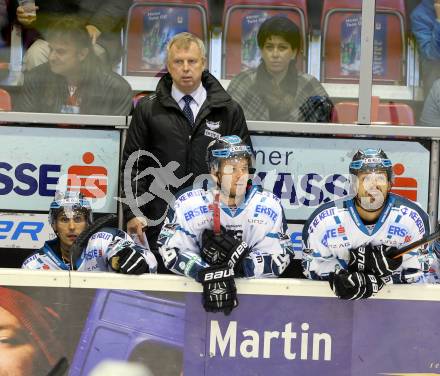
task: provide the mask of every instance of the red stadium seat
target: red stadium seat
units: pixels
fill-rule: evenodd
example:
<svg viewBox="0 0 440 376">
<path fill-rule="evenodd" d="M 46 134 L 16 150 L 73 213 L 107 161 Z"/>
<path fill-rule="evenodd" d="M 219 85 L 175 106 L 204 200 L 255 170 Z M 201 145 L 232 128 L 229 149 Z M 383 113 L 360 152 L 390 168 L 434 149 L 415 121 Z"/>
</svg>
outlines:
<svg viewBox="0 0 440 376">
<path fill-rule="evenodd" d="M 388 102 L 390 103 L 377 103 L 377 105 L 372 104 L 371 119 L 371 124 L 377 124 L 402 125 L 415 125 L 415 120 L 414 113 L 411 107 L 408 104 Z M 332 115 L 332 123 L 352 124 L 356 124 L 358 117 L 358 102 L 340 102 L 335 105 Z"/>
<path fill-rule="evenodd" d="M 321 81 L 336 83 L 357 83 L 359 79 L 360 51 L 360 29 L 362 0 L 324 0 L 321 22 Z M 404 0 L 377 0 L 376 4 L 374 57 L 373 68 L 373 82 L 377 84 L 386 84 L 405 85 L 406 75 L 406 26 L 407 28 L 405 5 Z"/>
<path fill-rule="evenodd" d="M 160 0 L 156 1 L 140 0 L 135 0 L 129 10 L 125 42 L 126 52 L 123 71 L 123 75 L 155 76 L 161 74 L 166 66 L 166 44 L 172 36 L 180 32 L 187 31 L 193 33 L 203 40 L 208 50 L 208 7 L 207 0 L 195 0 L 190 3 L 183 0 Z"/>
<path fill-rule="evenodd" d="M 285 15 L 299 26 L 302 37 L 302 47 L 297 59 L 297 68 L 301 71 L 307 71 L 307 55 L 308 47 L 307 43 L 308 27 L 307 5 L 305 0 L 287 0 L 283 1 L 259 0 L 225 0 L 223 20 L 224 27 L 222 45 L 222 78 L 230 79 L 243 70 L 254 67 L 260 62 L 260 56 L 256 37 L 259 27 L 264 20 L 272 16 L 279 15 Z"/>
<path fill-rule="evenodd" d="M 0 89 L 0 111 L 11 111 L 11 98 L 9 94 L 6 90 L 2 89 Z"/>
</svg>

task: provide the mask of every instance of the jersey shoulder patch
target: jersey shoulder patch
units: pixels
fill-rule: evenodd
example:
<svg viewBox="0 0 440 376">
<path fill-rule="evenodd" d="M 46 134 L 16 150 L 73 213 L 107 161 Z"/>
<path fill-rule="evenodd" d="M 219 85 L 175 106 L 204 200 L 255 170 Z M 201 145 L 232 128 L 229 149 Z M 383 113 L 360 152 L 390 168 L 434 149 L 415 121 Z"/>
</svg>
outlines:
<svg viewBox="0 0 440 376">
<path fill-rule="evenodd" d="M 177 213 L 182 216 L 186 221 L 190 221 L 193 219 L 203 215 L 206 215 L 213 210 L 212 206 L 213 202 L 212 196 L 206 191 L 202 189 L 197 189 L 186 192 L 180 195 L 177 199 L 174 206 Z"/>
<path fill-rule="evenodd" d="M 256 191 L 256 193 L 254 194 L 258 195 L 258 194 L 264 197 L 272 200 L 279 203 L 280 201 L 279 197 L 274 194 L 273 193 L 269 191 L 264 190 L 262 191 Z"/>
<path fill-rule="evenodd" d="M 427 213 L 420 207 L 418 203 L 409 200 L 403 197 L 396 195 L 392 195 L 395 199 L 393 210 L 397 212 L 397 216 L 401 216 L 400 222 L 412 224 L 416 226 L 420 235 L 422 236 L 430 232 L 429 221 L 429 217 Z"/>
</svg>

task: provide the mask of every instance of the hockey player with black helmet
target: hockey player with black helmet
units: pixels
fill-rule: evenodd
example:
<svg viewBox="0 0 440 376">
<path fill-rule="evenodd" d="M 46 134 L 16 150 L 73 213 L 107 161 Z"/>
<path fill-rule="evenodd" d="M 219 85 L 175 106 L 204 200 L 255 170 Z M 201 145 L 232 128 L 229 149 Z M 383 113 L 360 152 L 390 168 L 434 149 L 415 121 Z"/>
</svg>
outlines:
<svg viewBox="0 0 440 376">
<path fill-rule="evenodd" d="M 208 146 L 206 159 L 214 185 L 207 190 L 196 189 L 183 193 L 176 199 L 173 210 L 169 215 L 163 227 L 158 240 L 160 253 L 167 268 L 177 274 L 188 276 L 203 284 L 203 306 L 209 312 L 221 311 L 228 315 L 238 303 L 234 277 L 262 278 L 279 276 L 289 264 L 293 255 L 282 208 L 279 199 L 271 193 L 262 191 L 260 187 L 249 185 L 254 159 L 252 149 L 237 136 L 225 136 L 211 142 Z"/>
<path fill-rule="evenodd" d="M 397 259 L 386 256 L 395 248 L 400 248 L 419 239 L 430 233 L 428 214 L 416 203 L 390 192 L 393 181 L 392 162 L 382 149 L 364 149 L 357 152 L 352 159 L 349 169 L 351 180 L 352 195 L 324 204 L 314 211 L 303 228 L 303 266 L 305 275 L 311 279 L 328 280 L 335 295 L 342 299 L 361 299 L 370 297 L 379 291 L 385 283 L 413 283 L 430 281 L 436 278 L 430 267 L 434 258 L 422 248 L 417 248 Z"/>
<path fill-rule="evenodd" d="M 111 271 L 129 274 L 155 273 L 157 268 L 157 262 L 152 252 L 137 244 L 123 231 L 113 227 L 104 226 L 90 236 L 77 260 L 73 260 L 72 247 L 79 236 L 89 229 L 93 222 L 93 213 L 89 202 L 81 193 L 74 191 L 56 192 L 49 210 L 49 222 L 57 236 L 54 240 L 46 241 L 42 248 L 27 258 L 21 268 L 39 270 L 67 270 L 90 271 Z"/>
</svg>

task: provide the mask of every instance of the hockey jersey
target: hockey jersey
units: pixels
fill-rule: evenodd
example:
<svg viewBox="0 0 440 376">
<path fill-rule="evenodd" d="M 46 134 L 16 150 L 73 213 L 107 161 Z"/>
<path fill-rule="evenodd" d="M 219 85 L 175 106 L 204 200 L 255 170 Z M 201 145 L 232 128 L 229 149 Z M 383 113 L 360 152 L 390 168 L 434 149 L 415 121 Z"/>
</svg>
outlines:
<svg viewBox="0 0 440 376">
<path fill-rule="evenodd" d="M 236 238 L 244 241 L 249 245 L 251 252 L 243 261 L 244 276 L 252 278 L 267 277 L 275 277 L 281 274 L 294 256 L 280 200 L 270 192 L 261 191 L 258 187 L 252 187 L 241 204 L 234 210 L 220 202 L 220 223 L 227 231 L 233 231 Z M 197 279 L 198 272 L 210 266 L 200 257 L 201 241 L 204 230 L 213 228 L 213 207 L 214 195 L 212 190 L 197 189 L 184 193 L 177 198 L 174 205 L 174 209 L 169 215 L 162 229 L 158 239 L 159 251 L 167 268 L 175 273 L 188 276 Z"/>
<path fill-rule="evenodd" d="M 76 263 L 76 270 L 86 272 L 103 271 L 113 271 L 109 265 L 109 261 L 121 248 L 121 246 L 130 246 L 137 251 L 144 255 L 150 268 L 150 273 L 155 273 L 157 269 L 157 262 L 152 252 L 134 243 L 130 236 L 123 231 L 116 228 L 104 227 L 91 236 L 85 248 Z M 55 251 L 59 239 L 55 239 L 45 242 L 44 246 L 39 250 L 27 258 L 21 268 L 37 270 L 71 270 L 71 265 L 63 260 L 59 253 Z"/>
<path fill-rule="evenodd" d="M 415 203 L 397 195 L 389 194 L 386 203 L 378 220 L 374 225 L 366 226 L 361 219 L 358 213 L 353 199 L 343 199 L 325 204 L 318 208 L 307 221 L 303 229 L 303 267 L 305 275 L 312 279 L 327 279 L 329 273 L 348 268 L 350 250 L 366 244 L 377 245 L 383 245 L 400 248 L 405 245 L 417 240 L 430 233 L 429 218 L 425 211 Z M 391 280 L 395 283 L 410 283 L 432 281 L 437 277 L 431 267 L 436 258 L 430 251 L 423 248 L 417 248 L 403 256 L 402 265 L 394 273 Z"/>
</svg>

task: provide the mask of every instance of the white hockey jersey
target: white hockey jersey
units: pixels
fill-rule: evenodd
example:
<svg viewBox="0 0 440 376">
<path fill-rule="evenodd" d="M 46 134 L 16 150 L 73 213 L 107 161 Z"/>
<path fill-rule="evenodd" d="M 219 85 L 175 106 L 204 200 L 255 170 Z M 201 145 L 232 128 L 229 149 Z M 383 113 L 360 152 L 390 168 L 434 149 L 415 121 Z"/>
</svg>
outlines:
<svg viewBox="0 0 440 376">
<path fill-rule="evenodd" d="M 114 256 L 120 247 L 119 241 L 123 241 L 125 246 L 131 246 L 137 251 L 143 254 L 150 268 L 150 273 L 155 273 L 157 269 L 157 261 L 151 251 L 134 243 L 130 236 L 123 231 L 115 228 L 108 227 L 104 227 L 91 236 L 85 248 L 76 263 L 76 270 L 85 272 L 104 271 L 113 271 L 109 264 L 110 258 Z M 58 239 L 54 239 L 45 242 L 44 246 L 39 250 L 27 258 L 22 264 L 22 268 L 36 270 L 71 270 L 70 264 L 64 262 L 60 254 L 56 252 Z"/>
<path fill-rule="evenodd" d="M 303 266 L 305 275 L 312 279 L 327 279 L 329 273 L 348 268 L 350 250 L 366 244 L 377 245 L 381 244 L 399 248 L 421 238 L 430 232 L 429 219 L 425 211 L 415 203 L 405 198 L 393 194 L 389 194 L 387 201 L 379 218 L 374 226 L 366 226 L 361 219 L 356 209 L 353 199 L 343 199 L 325 204 L 318 208 L 307 221 L 303 229 Z M 418 248 L 403 256 L 402 266 L 394 272 L 392 279 L 394 283 L 410 283 L 432 281 L 437 277 L 431 267 L 436 258 L 430 251 L 423 248 Z"/>
<path fill-rule="evenodd" d="M 249 245 L 251 252 L 243 261 L 244 276 L 253 278 L 266 277 L 274 277 L 280 275 L 294 257 L 280 200 L 270 192 L 261 191 L 258 187 L 252 187 L 239 207 L 233 210 L 220 202 L 220 223 L 227 230 L 232 230 L 236 238 L 241 239 Z M 158 239 L 159 251 L 167 268 L 175 273 L 188 276 L 197 279 L 198 272 L 210 266 L 200 256 L 202 234 L 204 230 L 213 228 L 213 191 L 199 189 L 186 192 L 179 196 L 175 202 L 174 209 L 169 215 L 162 229 Z"/>
</svg>

